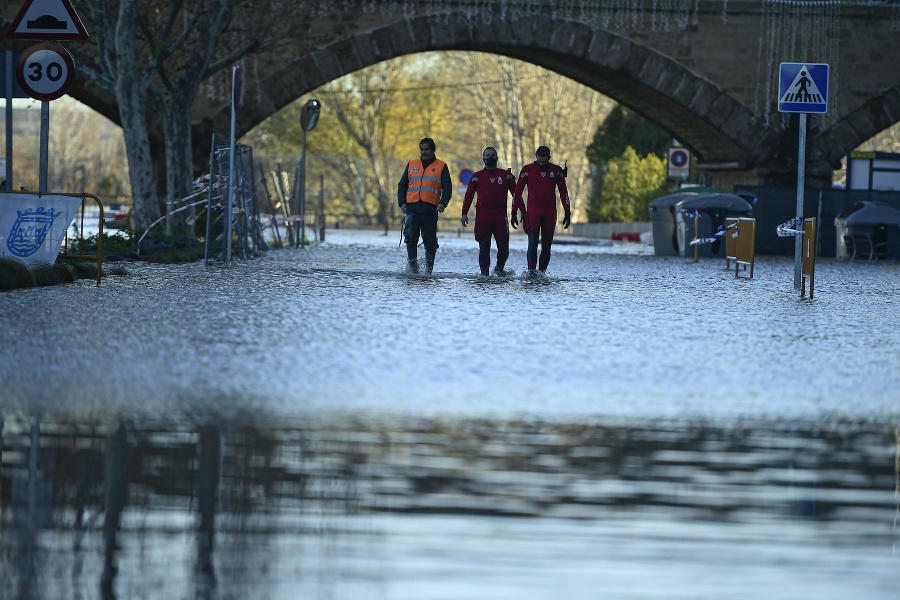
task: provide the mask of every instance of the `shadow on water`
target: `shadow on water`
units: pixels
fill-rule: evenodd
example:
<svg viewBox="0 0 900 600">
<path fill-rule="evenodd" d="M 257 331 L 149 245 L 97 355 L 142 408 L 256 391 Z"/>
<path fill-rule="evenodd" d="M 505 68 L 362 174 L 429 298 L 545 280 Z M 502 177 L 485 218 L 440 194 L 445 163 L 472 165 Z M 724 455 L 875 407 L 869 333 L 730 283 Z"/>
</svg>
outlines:
<svg viewBox="0 0 900 600">
<path fill-rule="evenodd" d="M 423 518 L 453 519 L 452 549 L 477 564 L 478 544 L 503 542 L 482 537 L 500 521 L 504 531 L 522 531 L 525 523 L 556 523 L 565 534 L 541 542 L 540 561 L 561 561 L 593 530 L 595 552 L 622 536 L 644 550 L 628 564 L 635 573 L 653 573 L 674 544 L 706 542 L 733 549 L 733 560 L 755 562 L 754 567 L 775 570 L 780 544 L 810 544 L 890 555 L 898 540 L 900 426 L 869 421 L 799 422 L 747 420 L 724 425 L 701 421 L 619 419 L 577 423 L 477 418 L 431 418 L 357 414 L 288 419 L 255 414 L 233 419 L 163 419 L 11 414 L 2 418 L 0 573 L 11 598 L 97 597 L 297 597 L 312 593 L 333 597 L 386 597 L 394 576 L 384 563 L 422 560 L 419 551 L 444 539 Z M 867 577 L 886 582 L 896 562 L 867 568 Z M 477 596 L 478 578 L 469 576 L 469 587 L 454 579 L 452 585 L 466 597 Z M 514 553 L 522 541 L 511 537 L 501 552 Z"/>
</svg>

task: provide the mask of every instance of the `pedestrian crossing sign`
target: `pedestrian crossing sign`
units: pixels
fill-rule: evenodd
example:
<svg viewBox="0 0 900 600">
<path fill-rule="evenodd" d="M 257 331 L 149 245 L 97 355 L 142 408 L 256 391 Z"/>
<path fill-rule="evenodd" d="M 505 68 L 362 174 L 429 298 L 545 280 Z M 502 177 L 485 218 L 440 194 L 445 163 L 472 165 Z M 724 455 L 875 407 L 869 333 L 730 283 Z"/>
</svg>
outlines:
<svg viewBox="0 0 900 600">
<path fill-rule="evenodd" d="M 829 71 L 829 64 L 805 63 L 780 63 L 778 112 L 801 113 L 827 113 L 827 106 Z"/>
</svg>

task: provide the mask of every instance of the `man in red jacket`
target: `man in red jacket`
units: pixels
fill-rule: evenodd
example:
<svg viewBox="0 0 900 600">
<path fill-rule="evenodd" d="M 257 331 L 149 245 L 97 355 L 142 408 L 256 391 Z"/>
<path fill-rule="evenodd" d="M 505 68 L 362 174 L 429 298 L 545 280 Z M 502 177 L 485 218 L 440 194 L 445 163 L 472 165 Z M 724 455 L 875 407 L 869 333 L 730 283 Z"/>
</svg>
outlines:
<svg viewBox="0 0 900 600">
<path fill-rule="evenodd" d="M 550 149 L 546 146 L 539 146 L 536 151 L 536 161 L 524 166 L 520 173 L 514 194 L 511 224 L 516 226 L 516 210 L 520 208 L 525 211 L 525 202 L 522 196 L 523 191 L 527 186 L 527 214 L 524 218 L 523 228 L 528 235 L 527 261 L 529 270 L 533 271 L 537 267 L 542 273 L 546 271 L 549 262 L 557 215 L 556 205 L 557 201 L 556 192 L 558 188 L 564 212 L 563 227 L 567 230 L 571 222 L 571 212 L 569 198 L 562 167 L 550 162 Z M 539 239 L 541 247 L 539 261 L 537 250 Z"/>
<path fill-rule="evenodd" d="M 509 170 L 504 171 L 497 168 L 498 156 L 495 148 L 487 147 L 483 152 L 483 160 L 485 168 L 475 173 L 469 181 L 462 208 L 461 225 L 466 228 L 468 221 L 468 212 L 476 193 L 477 197 L 474 231 L 475 238 L 479 245 L 479 266 L 482 275 L 489 276 L 491 238 L 494 238 L 497 249 L 497 262 L 493 273 L 499 276 L 505 276 L 504 266 L 509 255 L 509 227 L 507 219 L 507 203 L 508 195 L 514 192 L 516 180 Z"/>
</svg>

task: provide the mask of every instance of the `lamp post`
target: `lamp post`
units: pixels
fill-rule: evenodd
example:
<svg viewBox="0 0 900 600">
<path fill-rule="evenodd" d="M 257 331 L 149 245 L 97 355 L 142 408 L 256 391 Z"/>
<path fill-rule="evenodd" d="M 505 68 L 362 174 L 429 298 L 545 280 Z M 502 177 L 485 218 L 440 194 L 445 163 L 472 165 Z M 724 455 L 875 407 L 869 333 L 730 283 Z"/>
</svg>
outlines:
<svg viewBox="0 0 900 600">
<path fill-rule="evenodd" d="M 301 112 L 302 146 L 300 177 L 300 204 L 299 208 L 300 216 L 300 224 L 297 238 L 300 245 L 305 247 L 305 194 L 306 172 L 306 134 L 316 126 L 318 120 L 321 107 L 321 103 L 316 99 L 311 99 L 304 106 Z"/>
</svg>

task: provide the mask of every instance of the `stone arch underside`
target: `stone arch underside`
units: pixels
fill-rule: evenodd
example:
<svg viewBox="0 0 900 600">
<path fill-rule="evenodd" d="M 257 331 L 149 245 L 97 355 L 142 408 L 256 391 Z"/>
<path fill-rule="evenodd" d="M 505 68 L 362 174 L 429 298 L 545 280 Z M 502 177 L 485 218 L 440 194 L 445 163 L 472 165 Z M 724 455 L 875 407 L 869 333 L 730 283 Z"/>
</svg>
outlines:
<svg viewBox="0 0 900 600">
<path fill-rule="evenodd" d="M 860 107 L 846 115 L 830 129 L 822 133 L 823 142 L 817 145 L 817 149 L 823 154 L 823 159 L 831 165 L 839 164 L 842 158 L 848 155 L 863 142 L 899 122 L 900 122 L 900 83 L 898 85 L 888 89 L 880 96 L 869 99 Z"/>
<path fill-rule="evenodd" d="M 617 100 L 668 130 L 706 162 L 743 162 L 749 168 L 780 163 L 787 149 L 785 131 L 763 127 L 744 104 L 708 80 L 670 58 L 625 37 L 573 21 L 555 20 L 552 27 L 539 26 L 537 20 L 493 23 L 469 22 L 453 14 L 400 19 L 383 27 L 360 32 L 295 59 L 277 71 L 269 71 L 258 93 L 248 93 L 238 117 L 238 134 L 245 133 L 305 93 L 346 74 L 403 55 L 436 50 L 466 50 L 502 54 L 536 64 L 573 79 Z M 900 120 L 900 85 L 891 87 L 842 117 L 827 131 L 810 130 L 809 162 L 819 161 L 819 167 L 834 165 L 861 143 Z M 120 121 L 114 97 L 77 79 L 69 95 L 116 122 Z M 194 127 L 195 140 L 202 140 L 214 131 L 228 132 L 230 115 L 226 106 L 217 113 L 205 115 Z M 161 145 L 162 131 L 150 131 L 151 136 Z"/>
<path fill-rule="evenodd" d="M 526 27 L 513 27 L 507 23 L 481 24 L 461 22 L 455 18 L 427 16 L 400 20 L 386 27 L 362 32 L 298 58 L 279 71 L 271 73 L 262 83 L 264 90 L 241 108 L 238 131 L 244 133 L 305 93 L 347 74 L 402 55 L 439 50 L 462 50 L 501 54 L 542 66 L 594 89 L 629 107 L 667 130 L 705 161 L 739 162 L 749 167 L 767 159 L 781 134 L 755 124 L 752 111 L 716 85 L 660 53 L 605 30 L 593 30 L 584 24 L 560 20 L 552 27 L 539 27 L 537 21 L 525 21 Z M 230 115 L 224 109 L 211 120 L 213 130 L 226 130 Z"/>
</svg>

